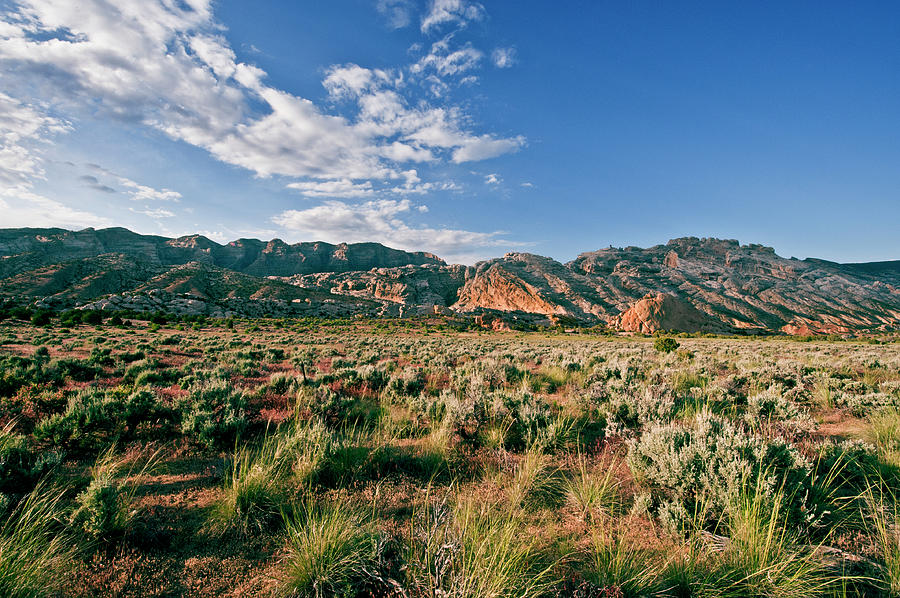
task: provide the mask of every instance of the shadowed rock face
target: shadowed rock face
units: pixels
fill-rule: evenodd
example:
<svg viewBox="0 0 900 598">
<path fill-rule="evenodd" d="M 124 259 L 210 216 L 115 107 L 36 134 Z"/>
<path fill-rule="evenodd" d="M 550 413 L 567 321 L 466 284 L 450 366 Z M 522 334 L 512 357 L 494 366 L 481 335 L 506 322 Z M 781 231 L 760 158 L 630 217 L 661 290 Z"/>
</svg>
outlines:
<svg viewBox="0 0 900 598">
<path fill-rule="evenodd" d="M 6 277 L 42 266 L 80 258 L 89 258 L 111 253 L 122 254 L 152 265 L 174 266 L 194 262 L 207 264 L 258 276 L 287 276 L 320 272 L 341 272 L 408 265 L 432 264 L 443 265 L 443 261 L 431 254 L 420 252 L 413 253 L 392 249 L 376 243 L 341 244 L 335 245 L 321 242 L 289 244 L 277 239 L 266 242 L 253 239 L 240 239 L 222 246 L 199 234 L 173 239 L 149 235 L 141 235 L 122 228 L 90 229 L 71 231 L 60 229 L 0 229 L 0 277 Z"/>
<path fill-rule="evenodd" d="M 0 229 L 0 294 L 83 302 L 113 293 L 162 291 L 218 300 L 229 297 L 294 301 L 286 283 L 313 293 L 302 299 L 339 301 L 345 311 L 356 309 L 383 314 L 434 313 L 435 306 L 463 313 L 486 311 L 573 318 L 586 324 L 609 323 L 621 329 L 646 332 L 661 329 L 692 331 L 782 331 L 792 333 L 838 333 L 900 329 L 900 261 L 845 265 L 816 259 L 782 259 L 769 247 L 723 239 L 686 237 L 648 248 L 609 248 L 583 254 L 567 264 L 533 254 L 512 253 L 471 266 L 447 265 L 432 254 L 397 251 L 374 243 L 349 244 L 303 243 L 241 239 L 223 246 L 199 235 L 170 239 L 135 234 L 125 229 L 67 231 L 60 229 Z"/>
</svg>

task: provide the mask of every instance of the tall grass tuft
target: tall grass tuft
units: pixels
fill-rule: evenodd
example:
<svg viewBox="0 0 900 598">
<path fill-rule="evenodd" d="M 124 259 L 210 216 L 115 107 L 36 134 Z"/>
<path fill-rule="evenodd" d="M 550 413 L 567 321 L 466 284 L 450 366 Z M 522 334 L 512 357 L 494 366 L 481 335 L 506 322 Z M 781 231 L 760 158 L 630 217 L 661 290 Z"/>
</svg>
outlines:
<svg viewBox="0 0 900 598">
<path fill-rule="evenodd" d="M 864 515 L 871 523 L 877 545 L 881 563 L 878 572 L 878 577 L 884 589 L 892 596 L 900 595 L 900 529 L 898 525 L 900 513 L 896 495 L 890 487 L 883 484 L 871 485 L 864 494 L 864 503 L 867 508 Z"/>
<path fill-rule="evenodd" d="M 296 489 L 304 487 L 317 470 L 329 445 L 329 433 L 321 426 L 302 426 L 298 425 L 268 434 L 256 445 L 246 444 L 236 449 L 224 483 L 222 495 L 214 504 L 209 516 L 209 530 L 219 535 L 233 529 L 243 534 L 270 529 L 282 521 L 282 513 L 289 504 Z"/>
<path fill-rule="evenodd" d="M 536 506 L 553 502 L 559 496 L 561 488 L 557 469 L 550 464 L 548 456 L 536 448 L 530 448 L 523 454 L 507 487 L 507 493 L 511 506 L 518 507 Z"/>
<path fill-rule="evenodd" d="M 602 473 L 592 472 L 588 467 L 584 457 L 579 454 L 577 470 L 574 475 L 566 480 L 564 484 L 564 493 L 566 501 L 586 521 L 592 522 L 599 517 L 612 515 L 620 510 L 621 504 L 619 493 L 619 481 L 616 477 L 616 470 L 615 463 L 609 463 Z"/>
<path fill-rule="evenodd" d="M 650 595 L 658 589 L 661 569 L 653 555 L 635 545 L 619 530 L 612 530 L 607 525 L 599 524 L 592 529 L 591 541 L 586 560 L 588 581 L 603 589 L 604 595 L 619 596 L 626 598 Z"/>
<path fill-rule="evenodd" d="M 40 485 L 21 502 L 0 527 L 0 595 L 10 598 L 36 598 L 54 595 L 66 580 L 66 575 L 71 569 L 76 550 L 75 545 L 60 520 L 62 492 L 49 490 Z"/>
<path fill-rule="evenodd" d="M 820 595 L 835 581 L 819 560 L 814 547 L 800 545 L 790 532 L 787 520 L 787 503 L 789 499 L 782 488 L 773 495 L 768 493 L 761 483 L 748 486 L 733 500 L 727 513 L 729 538 L 718 560 L 715 572 L 703 585 L 702 594 L 721 596 L 745 596 L 796 597 Z"/>
<path fill-rule="evenodd" d="M 417 518 L 420 525 L 413 529 L 407 556 L 407 585 L 411 595 L 433 598 L 531 598 L 544 595 L 552 585 L 549 575 L 552 567 L 541 564 L 542 559 L 532 536 L 524 532 L 521 522 L 510 514 L 478 508 L 471 500 L 463 500 L 454 507 L 427 505 Z"/>
<path fill-rule="evenodd" d="M 319 598 L 349 596 L 354 595 L 354 585 L 368 577 L 375 551 L 375 537 L 368 524 L 364 523 L 350 510 L 338 504 L 314 506 L 307 503 L 285 516 L 284 522 L 287 544 L 286 555 L 282 564 L 279 589 L 282 595 L 304 598 Z"/>
</svg>

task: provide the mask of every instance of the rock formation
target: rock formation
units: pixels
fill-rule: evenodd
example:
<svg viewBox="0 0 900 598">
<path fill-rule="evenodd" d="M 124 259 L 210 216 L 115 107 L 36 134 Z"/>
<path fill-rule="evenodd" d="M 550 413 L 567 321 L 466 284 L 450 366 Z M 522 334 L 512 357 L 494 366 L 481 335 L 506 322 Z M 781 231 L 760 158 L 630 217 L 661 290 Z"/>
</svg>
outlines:
<svg viewBox="0 0 900 598">
<path fill-rule="evenodd" d="M 649 293 L 620 315 L 610 318 L 609 323 L 612 327 L 623 331 L 650 334 L 658 331 L 707 332 L 728 332 L 727 327 L 713 317 L 698 310 L 688 303 L 672 295 L 664 293 Z"/>
<path fill-rule="evenodd" d="M 900 330 L 900 261 L 844 265 L 823 260 L 782 258 L 770 247 L 722 239 L 686 237 L 648 248 L 609 248 L 585 253 L 567 264 L 529 253 L 512 253 L 471 266 L 448 265 L 432 254 L 403 252 L 372 243 L 349 244 L 303 243 L 241 239 L 223 246 L 199 235 L 171 239 L 136 234 L 125 229 L 67 231 L 60 229 L 0 229 L 0 296 L 23 298 L 61 307 L 106 300 L 111 296 L 144 296 L 153 291 L 204 302 L 208 311 L 222 308 L 225 301 L 241 301 L 243 310 L 256 313 L 252 301 L 282 301 L 290 305 L 329 306 L 327 310 L 394 316 L 445 313 L 506 315 L 518 321 L 575 321 L 589 325 L 611 323 L 621 329 L 644 332 L 665 329 L 692 331 L 781 332 L 799 334 Z"/>
</svg>

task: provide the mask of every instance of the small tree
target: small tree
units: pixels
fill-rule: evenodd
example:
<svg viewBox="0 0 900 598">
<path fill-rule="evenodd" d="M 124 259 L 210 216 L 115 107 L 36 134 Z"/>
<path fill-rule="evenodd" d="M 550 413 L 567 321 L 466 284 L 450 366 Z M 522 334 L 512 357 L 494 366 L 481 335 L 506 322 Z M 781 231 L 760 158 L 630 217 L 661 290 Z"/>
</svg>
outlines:
<svg viewBox="0 0 900 598">
<path fill-rule="evenodd" d="M 680 345 L 674 338 L 668 337 L 657 337 L 654 342 L 654 349 L 659 352 L 664 353 L 669 353 L 678 349 Z"/>
</svg>

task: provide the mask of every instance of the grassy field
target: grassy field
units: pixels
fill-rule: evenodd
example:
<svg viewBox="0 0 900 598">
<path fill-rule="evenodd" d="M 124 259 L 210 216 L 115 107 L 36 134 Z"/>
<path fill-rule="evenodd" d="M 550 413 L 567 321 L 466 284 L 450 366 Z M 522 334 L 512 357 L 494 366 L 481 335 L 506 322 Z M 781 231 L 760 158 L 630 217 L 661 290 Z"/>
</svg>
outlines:
<svg viewBox="0 0 900 598">
<path fill-rule="evenodd" d="M 897 526 L 900 457 L 900 342 L 800 342 L 788 339 L 622 338 L 574 334 L 461 331 L 424 323 L 271 321 L 126 325 L 0 321 L 0 555 L 0 596 L 346 596 L 469 597 L 788 596 L 900 595 L 900 533 Z"/>
</svg>

